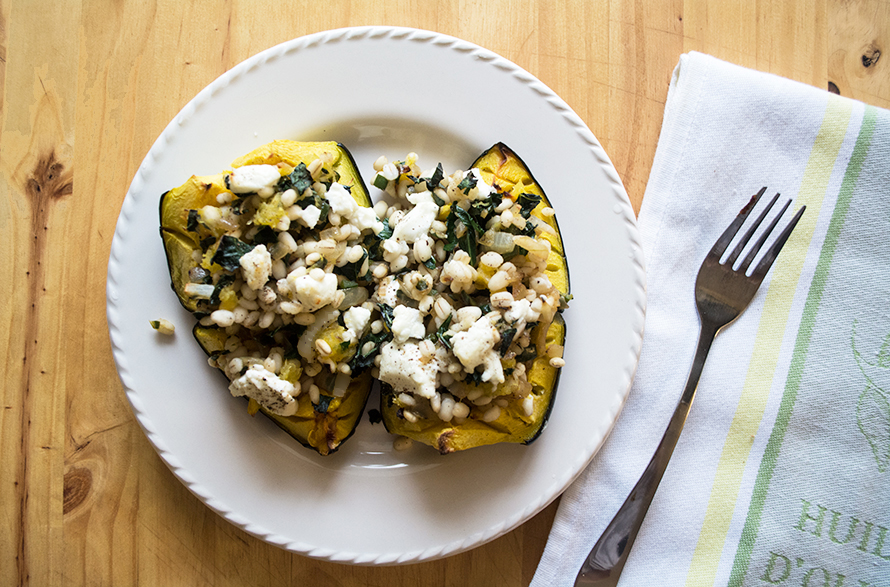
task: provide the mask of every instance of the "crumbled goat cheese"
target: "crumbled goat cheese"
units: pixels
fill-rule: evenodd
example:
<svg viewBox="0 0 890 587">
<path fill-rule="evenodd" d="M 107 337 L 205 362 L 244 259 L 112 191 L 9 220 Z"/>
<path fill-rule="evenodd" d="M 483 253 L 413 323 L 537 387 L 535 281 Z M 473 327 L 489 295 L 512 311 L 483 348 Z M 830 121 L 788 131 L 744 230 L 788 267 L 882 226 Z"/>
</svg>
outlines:
<svg viewBox="0 0 890 587">
<path fill-rule="evenodd" d="M 493 349 L 499 338 L 498 332 L 487 316 L 482 316 L 465 332 L 460 332 L 454 335 L 451 342 L 454 355 L 461 361 L 467 372 L 472 372 L 478 365 L 483 365 L 484 370 L 481 378 L 483 382 L 490 382 L 497 384 L 505 382 L 499 354 Z"/>
<path fill-rule="evenodd" d="M 401 344 L 412 338 L 420 339 L 424 337 L 426 332 L 423 322 L 423 318 L 419 310 L 408 306 L 398 305 L 393 310 L 393 315 L 392 332 L 396 343 Z"/>
<path fill-rule="evenodd" d="M 360 338 L 369 324 L 371 315 L 371 311 L 361 306 L 353 306 L 344 313 L 344 324 L 347 330 L 344 335 L 351 340 L 356 340 Z"/>
<path fill-rule="evenodd" d="M 342 184 L 337 183 L 333 183 L 324 196 L 328 200 L 332 212 L 348 217 L 352 215 L 354 211 L 358 206 L 356 202 L 351 195 Z"/>
<path fill-rule="evenodd" d="M 540 318 L 540 311 L 536 311 L 533 306 L 532 302 L 526 299 L 522 299 L 513 301 L 510 308 L 504 314 L 504 319 L 515 326 L 520 333 L 523 330 L 526 324 L 538 321 Z"/>
<path fill-rule="evenodd" d="M 299 302 L 303 305 L 304 311 L 313 312 L 320 308 L 336 301 L 337 295 L 338 280 L 335 274 L 313 269 L 308 274 L 297 277 L 292 280 L 288 278 L 291 283 L 291 288 Z"/>
<path fill-rule="evenodd" d="M 263 188 L 271 186 L 277 183 L 281 177 L 278 168 L 275 166 L 262 164 L 260 165 L 249 165 L 237 168 L 232 173 L 229 177 L 229 186 L 232 192 L 238 194 L 254 192 L 258 191 Z"/>
<path fill-rule="evenodd" d="M 383 279 L 374 294 L 376 301 L 394 308 L 399 305 L 399 302 L 397 293 L 400 289 L 400 285 L 397 279 L 392 276 L 388 276 Z"/>
<path fill-rule="evenodd" d="M 299 222 L 311 229 L 315 227 L 320 219 L 321 209 L 312 204 L 303 209 L 299 218 Z"/>
<path fill-rule="evenodd" d="M 270 277 L 272 270 L 272 260 L 271 255 L 265 245 L 261 244 L 256 246 L 250 251 L 241 257 L 240 262 L 243 276 L 249 288 L 253 290 L 258 290 L 262 289 Z"/>
<path fill-rule="evenodd" d="M 416 205 L 400 220 L 393 230 L 393 238 L 412 243 L 426 236 L 439 211 L 439 207 L 432 199 L 431 192 L 421 192 L 408 197 L 410 201 Z"/>
<path fill-rule="evenodd" d="M 433 358 L 425 360 L 418 344 L 409 342 L 399 345 L 394 342 L 389 342 L 381 348 L 381 361 L 379 369 L 379 379 L 388 384 L 396 391 L 413 393 L 429 399 L 435 395 L 438 384 L 438 364 Z"/>
<path fill-rule="evenodd" d="M 298 393 L 294 385 L 288 381 L 280 378 L 274 373 L 265 369 L 262 365 L 256 364 L 251 366 L 244 374 L 231 382 L 229 389 L 232 395 L 236 397 L 246 396 L 253 399 L 270 411 L 281 416 L 290 416 L 296 413 L 297 403 L 294 398 Z"/>
<path fill-rule="evenodd" d="M 346 188 L 342 184 L 334 183 L 325 195 L 331 207 L 331 211 L 346 219 L 361 230 L 372 229 L 376 233 L 383 229 L 383 225 L 377 218 L 372 208 L 359 206 L 355 200 Z"/>
</svg>

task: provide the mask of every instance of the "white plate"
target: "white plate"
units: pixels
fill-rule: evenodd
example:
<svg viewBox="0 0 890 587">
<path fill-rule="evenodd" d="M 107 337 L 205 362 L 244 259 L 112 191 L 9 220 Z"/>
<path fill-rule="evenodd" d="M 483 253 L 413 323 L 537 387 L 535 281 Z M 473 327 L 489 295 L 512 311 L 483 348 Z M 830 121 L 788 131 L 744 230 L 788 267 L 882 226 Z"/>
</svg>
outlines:
<svg viewBox="0 0 890 587">
<path fill-rule="evenodd" d="M 363 564 L 390 564 L 434 559 L 467 550 L 510 531 L 543 509 L 571 483 L 602 445 L 628 394 L 641 345 L 645 300 L 643 260 L 634 216 L 620 179 L 597 140 L 581 120 L 557 95 L 530 74 L 494 53 L 455 38 L 410 28 L 364 27 L 318 33 L 278 45 L 236 66 L 205 88 L 175 117 L 152 147 L 131 184 L 117 224 L 108 267 L 107 313 L 115 360 L 130 403 L 146 435 L 175 475 L 197 496 L 227 520 L 266 541 L 312 557 Z M 190 332 L 193 321 L 172 292 L 157 224 L 160 194 L 192 176 L 215 173 L 252 148 L 279 138 L 340 141 L 350 149 L 367 181 L 379 154 L 395 159 L 415 150 L 423 166 L 441 161 L 446 169 L 464 168 L 493 143 L 505 142 L 527 162 L 556 208 L 570 264 L 574 300 L 565 314 L 569 335 L 557 401 L 545 433 L 531 446 L 508 445 L 480 448 L 443 457 L 421 444 L 397 454 L 382 424 L 371 425 L 365 415 L 355 435 L 336 454 L 323 458 L 300 446 L 265 418 L 248 416 L 242 401 L 231 398 L 221 374 L 210 368 Z M 149 320 L 167 317 L 178 327 L 172 339 L 153 332 Z"/>
</svg>

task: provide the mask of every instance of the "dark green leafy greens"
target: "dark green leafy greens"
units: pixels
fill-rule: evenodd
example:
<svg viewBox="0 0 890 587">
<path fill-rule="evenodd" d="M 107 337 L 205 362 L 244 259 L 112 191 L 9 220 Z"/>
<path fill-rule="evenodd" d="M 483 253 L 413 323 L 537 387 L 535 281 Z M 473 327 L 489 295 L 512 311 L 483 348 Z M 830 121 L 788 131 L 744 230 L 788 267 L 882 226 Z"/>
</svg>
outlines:
<svg viewBox="0 0 890 587">
<path fill-rule="evenodd" d="M 211 295 L 209 301 L 211 305 L 218 305 L 220 302 L 220 295 L 223 289 L 235 281 L 235 275 L 222 275 L 217 282 Z"/>
<path fill-rule="evenodd" d="M 278 190 L 283 191 L 289 189 L 293 189 L 300 195 L 313 184 L 312 178 L 304 162 L 300 162 L 288 176 L 282 176 L 278 183 Z"/>
<path fill-rule="evenodd" d="M 253 246 L 246 243 L 237 238 L 227 235 L 223 235 L 216 251 L 211 260 L 214 263 L 219 265 L 228 271 L 236 271 L 240 266 L 240 258 L 252 250 Z"/>
<path fill-rule="evenodd" d="M 190 232 L 197 232 L 199 224 L 199 215 L 197 210 L 192 209 L 188 211 L 187 223 L 186 226 L 186 230 Z"/>
<path fill-rule="evenodd" d="M 532 211 L 542 200 L 541 196 L 529 193 L 521 193 L 517 199 L 517 203 L 520 207 L 520 212 L 523 217 L 527 219 L 530 217 Z"/>
</svg>

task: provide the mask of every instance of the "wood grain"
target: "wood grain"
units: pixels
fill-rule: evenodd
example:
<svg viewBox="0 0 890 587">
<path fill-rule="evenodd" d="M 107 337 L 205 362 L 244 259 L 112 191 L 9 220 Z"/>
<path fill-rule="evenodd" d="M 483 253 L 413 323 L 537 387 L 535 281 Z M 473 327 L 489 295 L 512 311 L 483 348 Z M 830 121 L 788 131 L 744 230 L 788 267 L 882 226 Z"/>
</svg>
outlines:
<svg viewBox="0 0 890 587">
<path fill-rule="evenodd" d="M 507 586 L 528 585 L 541 554 L 555 513 L 555 503 L 518 529 L 475 550 L 440 561 L 399 567 L 369 568 L 326 563 L 294 555 L 265 544 L 222 520 L 191 495 L 163 465 L 134 421 L 116 375 L 107 334 L 104 292 L 107 260 L 117 215 L 134 172 L 163 127 L 200 89 L 234 65 L 261 50 L 300 35 L 343 26 L 383 24 L 425 28 L 460 37 L 497 52 L 530 71 L 565 99 L 604 144 L 627 188 L 634 209 L 639 211 L 655 150 L 671 73 L 683 51 L 699 50 L 747 67 L 771 72 L 879 106 L 890 107 L 890 3 L 885 0 L 664 0 L 535 1 L 531 0 L 329 0 L 325 2 L 178 1 L 135 2 L 17 0 L 0 3 L 0 187 L 2 191 L 0 263 L 0 312 L 7 334 L 0 339 L 4 363 L 0 410 L 0 585 L 120 585 Z"/>
</svg>

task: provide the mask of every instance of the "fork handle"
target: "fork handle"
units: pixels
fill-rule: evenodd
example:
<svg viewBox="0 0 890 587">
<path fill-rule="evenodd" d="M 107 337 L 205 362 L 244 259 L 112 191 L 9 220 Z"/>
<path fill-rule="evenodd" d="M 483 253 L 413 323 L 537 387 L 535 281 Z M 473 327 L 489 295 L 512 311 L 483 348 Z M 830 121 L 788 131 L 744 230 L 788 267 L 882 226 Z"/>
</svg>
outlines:
<svg viewBox="0 0 890 587">
<path fill-rule="evenodd" d="M 704 364 L 718 329 L 708 324 L 702 323 L 697 348 L 684 391 L 664 434 L 651 460 L 640 478 L 589 554 L 575 580 L 575 587 L 609 587 L 617 585 L 622 570 L 677 443 L 691 406 Z"/>
</svg>

